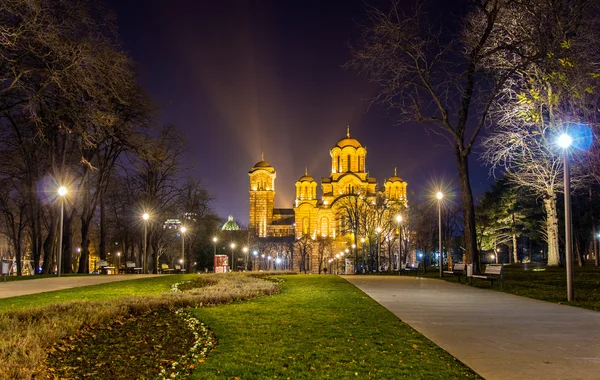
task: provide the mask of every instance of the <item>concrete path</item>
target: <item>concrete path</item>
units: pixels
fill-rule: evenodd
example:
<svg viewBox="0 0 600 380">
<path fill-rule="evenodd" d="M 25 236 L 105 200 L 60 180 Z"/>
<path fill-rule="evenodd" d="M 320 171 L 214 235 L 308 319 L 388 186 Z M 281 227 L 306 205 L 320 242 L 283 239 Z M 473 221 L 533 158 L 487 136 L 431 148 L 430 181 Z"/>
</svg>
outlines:
<svg viewBox="0 0 600 380">
<path fill-rule="evenodd" d="M 568 306 L 555 304 L 439 280 L 404 276 L 343 276 L 348 280 L 416 330 L 487 379 L 600 379 L 600 313 Z"/>
<path fill-rule="evenodd" d="M 9 281 L 5 282 L 0 279 L 0 298 L 7 298 L 25 295 L 52 291 L 99 284 L 127 280 L 131 280 L 151 277 L 157 275 L 139 274 L 128 274 L 126 275 L 102 275 L 80 276 L 70 276 L 45 278 L 15 281 Z"/>
</svg>

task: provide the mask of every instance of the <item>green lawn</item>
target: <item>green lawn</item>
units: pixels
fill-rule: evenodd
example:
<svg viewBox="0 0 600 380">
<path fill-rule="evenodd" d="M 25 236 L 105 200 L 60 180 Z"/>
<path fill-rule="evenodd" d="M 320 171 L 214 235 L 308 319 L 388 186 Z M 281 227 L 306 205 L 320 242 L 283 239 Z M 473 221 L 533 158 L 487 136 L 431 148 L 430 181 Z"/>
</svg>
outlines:
<svg viewBox="0 0 600 380">
<path fill-rule="evenodd" d="M 479 378 L 471 370 L 402 322 L 395 316 L 349 283 L 337 276 L 297 275 L 285 277 L 281 294 L 246 302 L 214 307 L 197 309 L 193 314 L 213 330 L 218 340 L 218 345 L 215 349 L 193 374 L 191 378 L 200 379 L 333 378 L 369 378 L 452 379 Z"/>
<path fill-rule="evenodd" d="M 158 295 L 162 293 L 170 291 L 171 284 L 190 278 L 197 276 L 196 274 L 187 274 L 185 275 L 180 275 L 158 276 L 150 278 L 131 280 L 127 280 L 104 284 L 95 285 L 36 294 L 4 299 L 0 299 L 0 311 L 7 310 L 14 310 L 37 306 L 42 306 L 54 303 L 61 302 L 79 300 L 85 300 L 90 301 L 112 299 L 125 296 L 138 295 Z"/>
<path fill-rule="evenodd" d="M 530 264 L 526 266 L 522 265 L 504 266 L 505 280 L 503 290 L 499 284 L 494 284 L 494 290 L 555 303 L 562 303 L 593 310 L 600 311 L 600 269 L 590 265 L 583 267 L 574 266 L 574 287 L 575 301 L 567 303 L 566 276 L 566 268 L 554 267 L 540 267 L 542 265 Z M 427 273 L 423 276 L 432 278 L 439 277 L 439 271 L 429 267 Z M 489 281 L 474 281 L 474 287 L 489 288 Z M 444 275 L 444 280 L 453 282 L 457 282 L 457 276 Z M 464 276 L 460 279 L 464 283 Z"/>
</svg>

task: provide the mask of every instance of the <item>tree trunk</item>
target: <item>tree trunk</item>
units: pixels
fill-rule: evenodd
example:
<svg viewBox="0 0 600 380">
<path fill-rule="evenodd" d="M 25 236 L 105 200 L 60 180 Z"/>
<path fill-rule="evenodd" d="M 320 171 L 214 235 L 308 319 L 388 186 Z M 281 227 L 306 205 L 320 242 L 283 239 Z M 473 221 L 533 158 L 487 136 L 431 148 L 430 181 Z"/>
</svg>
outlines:
<svg viewBox="0 0 600 380">
<path fill-rule="evenodd" d="M 99 255 L 101 260 L 106 260 L 107 257 L 106 240 L 105 213 L 105 209 L 104 196 L 105 191 L 103 187 L 100 191 L 100 230 L 99 251 Z"/>
<path fill-rule="evenodd" d="M 547 194 L 544 200 L 544 205 L 546 213 L 546 228 L 548 248 L 547 251 L 547 266 L 559 266 L 561 263 L 559 251 L 559 242 L 558 219 L 556 205 L 556 194 L 552 192 L 551 194 Z"/>
<path fill-rule="evenodd" d="M 69 214 L 65 213 L 65 216 L 63 220 L 63 252 L 61 266 L 62 266 L 61 273 L 73 273 L 72 260 L 72 236 L 73 238 L 72 229 L 72 223 L 73 213 Z"/>
<path fill-rule="evenodd" d="M 597 268 L 599 266 L 598 247 L 598 236 L 596 236 L 596 225 L 594 220 L 593 224 L 592 239 L 593 243 L 594 255 L 594 264 Z"/>
<path fill-rule="evenodd" d="M 89 235 L 89 224 L 85 222 L 82 214 L 81 237 L 81 250 L 78 269 L 78 273 L 89 273 L 89 246 L 90 242 Z"/>
<path fill-rule="evenodd" d="M 479 253 L 477 249 L 475 215 L 472 191 L 470 183 L 468 160 L 468 156 L 459 146 L 455 146 L 455 156 L 458 170 L 464 218 L 464 223 L 465 243 L 468 255 L 467 256 L 467 261 L 473 265 L 474 274 L 478 272 L 480 266 L 479 257 Z"/>
<path fill-rule="evenodd" d="M 55 259 L 54 250 L 57 248 L 55 243 L 56 233 L 55 234 L 56 224 L 53 217 L 51 221 L 48 235 L 47 236 L 43 243 L 43 256 L 44 256 L 42 268 L 42 274 L 48 274 L 53 272 L 54 265 L 54 257 Z"/>
<path fill-rule="evenodd" d="M 514 232 L 512 236 L 513 246 L 513 258 L 512 262 L 515 263 L 519 262 L 518 261 L 518 251 L 517 246 L 518 248 L 517 234 L 515 233 Z"/>
</svg>

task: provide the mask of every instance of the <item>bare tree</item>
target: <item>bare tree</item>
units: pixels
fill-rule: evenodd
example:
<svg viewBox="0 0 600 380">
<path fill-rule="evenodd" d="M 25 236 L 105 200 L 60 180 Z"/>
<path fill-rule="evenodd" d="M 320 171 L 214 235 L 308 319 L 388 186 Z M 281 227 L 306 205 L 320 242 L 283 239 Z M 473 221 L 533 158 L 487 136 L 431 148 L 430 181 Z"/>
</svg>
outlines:
<svg viewBox="0 0 600 380">
<path fill-rule="evenodd" d="M 599 90 L 597 62 L 600 62 L 600 50 L 598 46 L 598 25 L 595 17 L 596 3 L 589 1 L 532 1 L 536 6 L 531 13 L 533 20 L 540 20 L 539 31 L 536 35 L 540 48 L 547 52 L 545 59 L 537 61 L 526 69 L 514 74 L 493 106 L 492 111 L 498 124 L 493 133 L 483 141 L 485 152 L 483 157 L 492 166 L 492 170 L 500 170 L 506 173 L 506 178 L 517 186 L 528 189 L 543 199 L 546 216 L 545 238 L 548 244 L 548 266 L 561 264 L 557 211 L 557 195 L 563 188 L 563 166 L 562 152 L 556 141 L 559 134 L 567 130 L 573 131 L 578 123 L 592 123 L 596 118 Z M 577 171 L 577 166 L 574 171 L 574 181 L 581 180 L 587 175 L 587 171 Z"/>
<path fill-rule="evenodd" d="M 534 25 L 521 22 L 521 10 L 516 6 L 517 2 L 506 0 L 475 0 L 463 20 L 460 34 L 456 35 L 451 27 L 444 29 L 444 25 L 433 25 L 428 20 L 423 6 L 419 5 L 411 15 L 402 14 L 400 1 L 393 1 L 388 13 L 371 7 L 368 12 L 368 25 L 364 27 L 360 43 L 352 49 L 353 59 L 345 65 L 357 70 L 379 85 L 380 91 L 373 101 L 389 106 L 396 113 L 399 122 L 421 122 L 426 130 L 446 138 L 454 153 L 459 176 L 465 228 L 465 244 L 470 255 L 469 260 L 477 265 L 478 253 L 476 238 L 474 204 L 469 175 L 469 157 L 482 129 L 490 120 L 489 108 L 511 75 L 537 57 L 539 52 L 529 49 L 528 37 Z"/>
</svg>

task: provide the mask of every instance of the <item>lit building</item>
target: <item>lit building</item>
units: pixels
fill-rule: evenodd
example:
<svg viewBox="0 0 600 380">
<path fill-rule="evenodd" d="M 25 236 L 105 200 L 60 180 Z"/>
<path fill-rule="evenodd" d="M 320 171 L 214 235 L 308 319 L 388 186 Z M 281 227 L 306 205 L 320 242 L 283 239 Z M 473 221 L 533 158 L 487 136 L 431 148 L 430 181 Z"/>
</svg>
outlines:
<svg viewBox="0 0 600 380">
<path fill-rule="evenodd" d="M 385 180 L 383 188 L 378 188 L 376 178 L 370 177 L 366 167 L 367 150 L 358 140 L 351 138 L 349 127 L 346 137 L 338 141 L 330 151 L 331 161 L 331 175 L 321 179 L 321 197 L 317 193 L 317 181 L 306 172 L 295 184 L 296 196 L 293 209 L 274 209 L 276 171 L 274 167 L 262 158 L 249 172 L 250 182 L 249 228 L 259 237 L 273 237 L 294 236 L 296 240 L 304 237 L 317 238 L 332 238 L 337 245 L 336 249 L 347 244 L 349 238 L 356 240 L 356 236 L 348 237 L 347 221 L 341 209 L 347 208 L 348 200 L 360 197 L 361 201 L 374 205 L 378 197 L 383 198 L 386 204 L 391 205 L 407 206 L 406 190 L 408 184 L 394 171 L 394 175 Z"/>
</svg>

